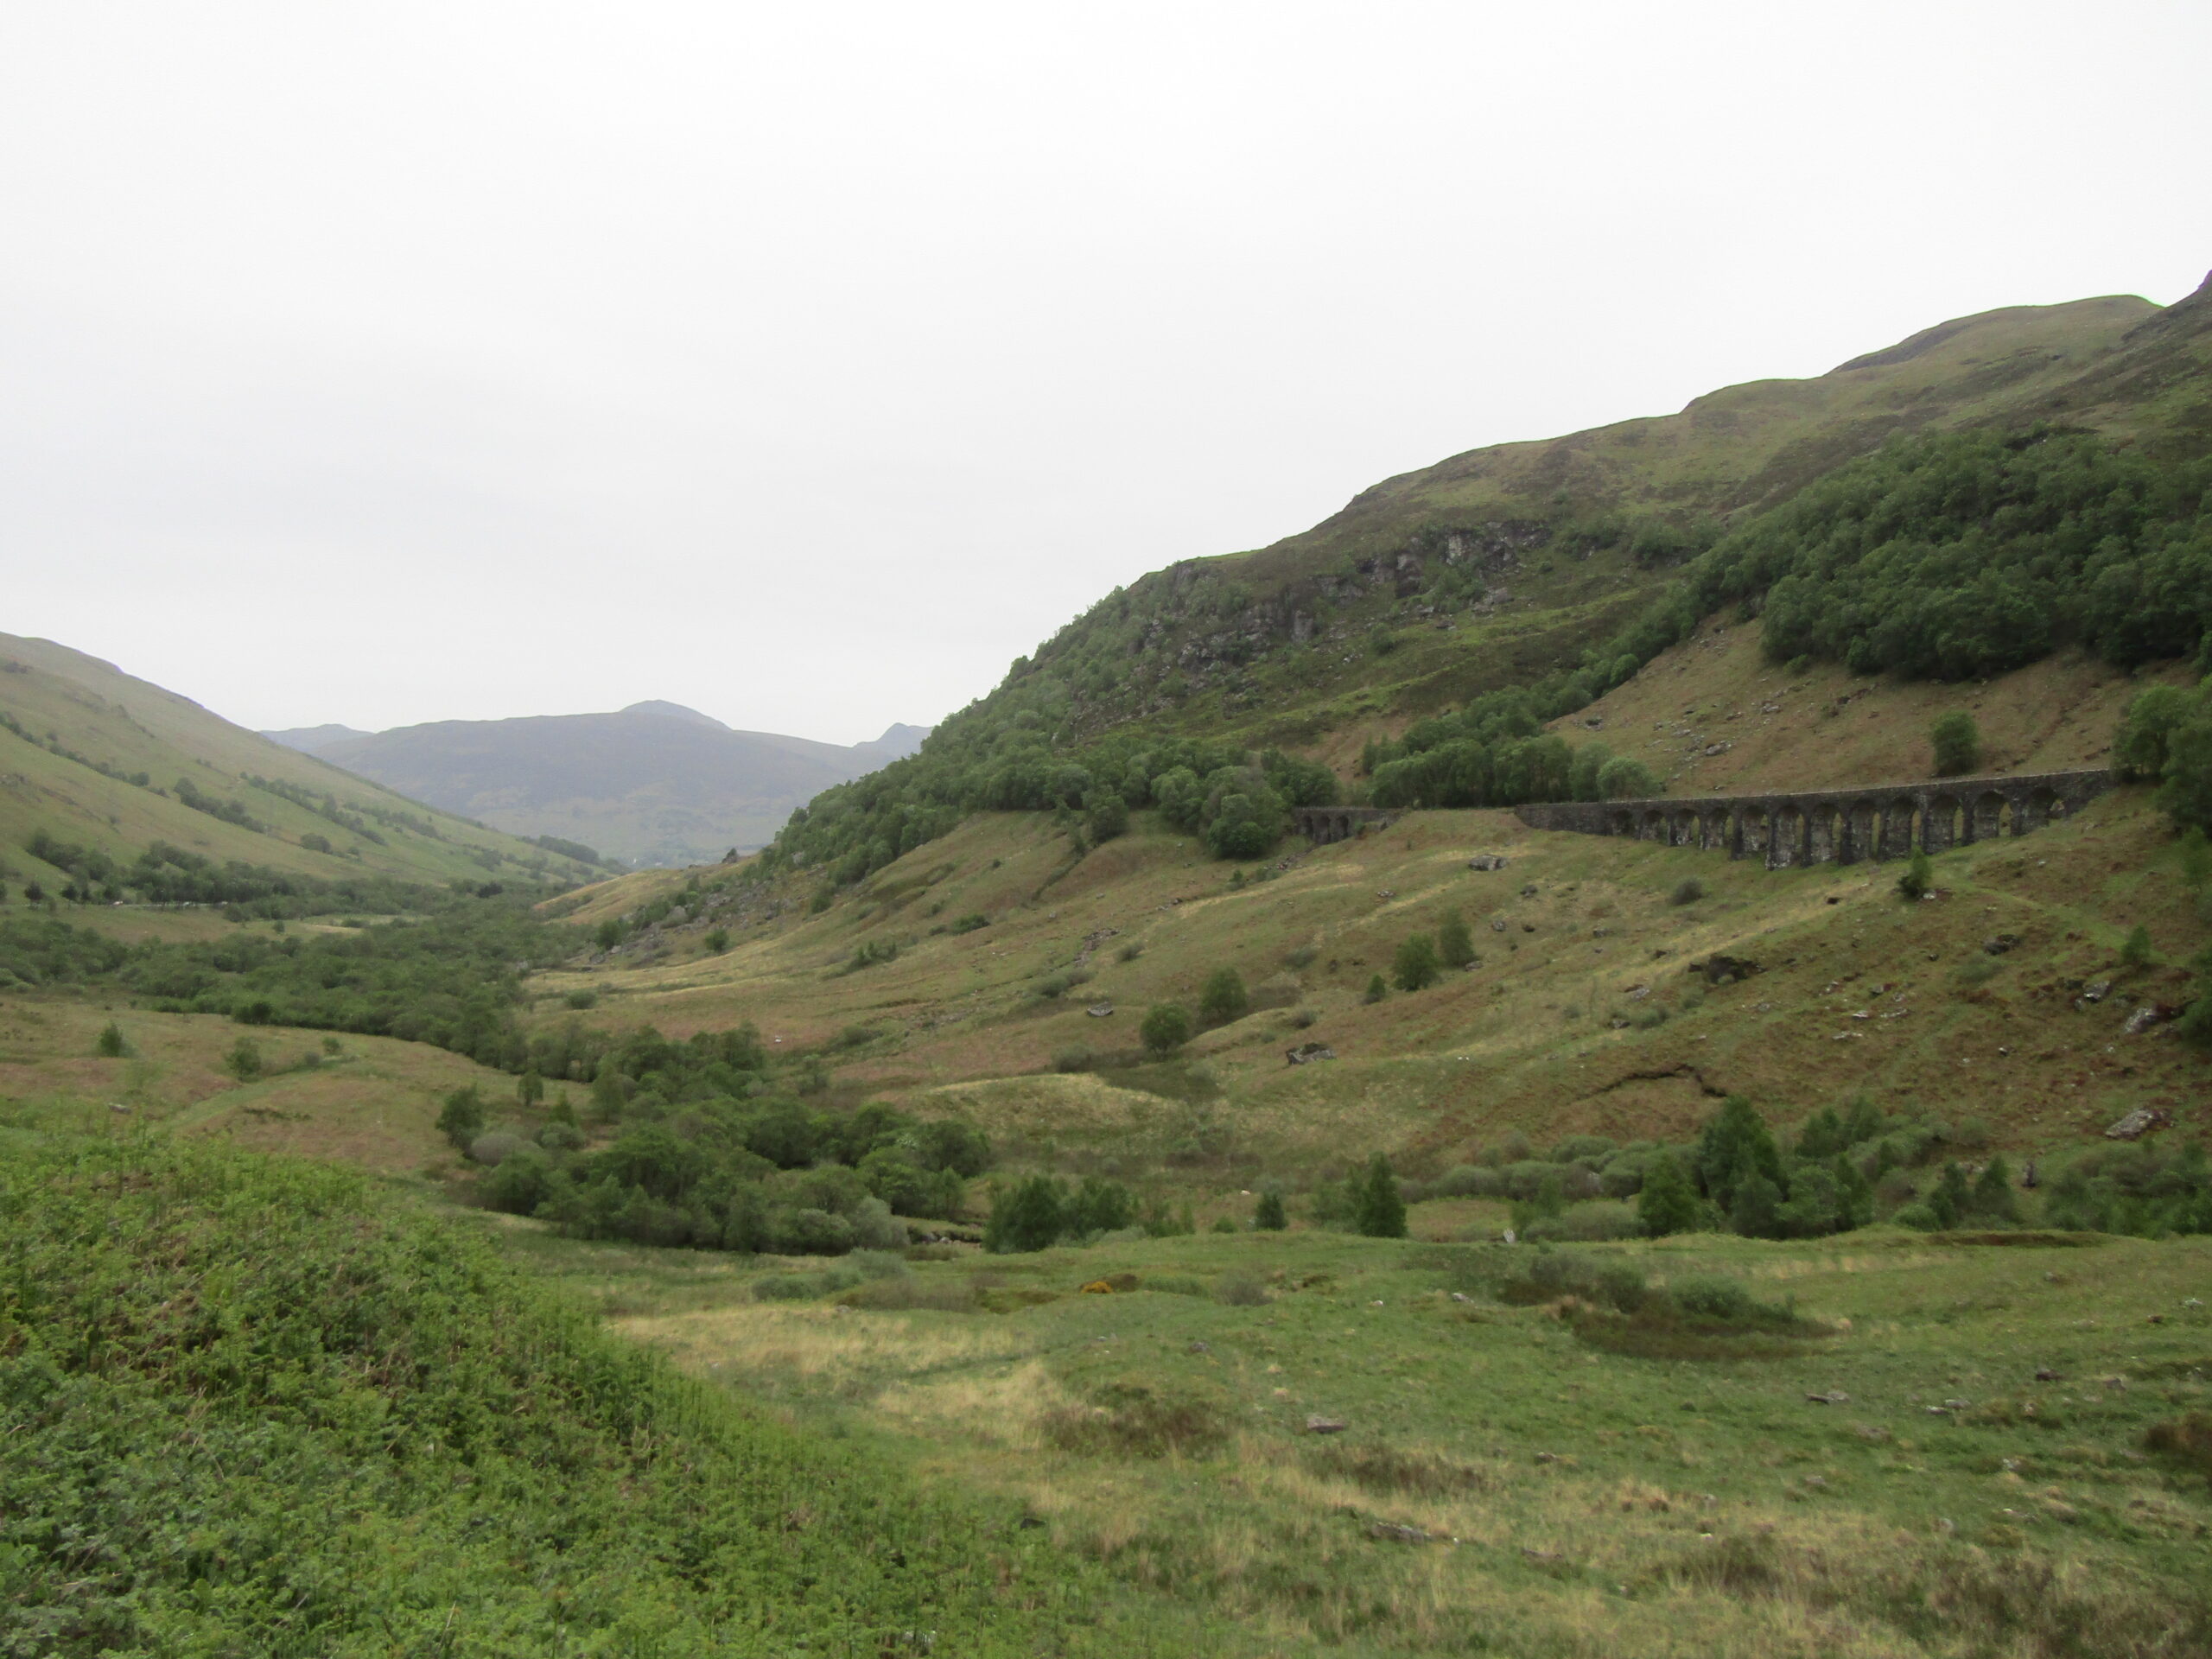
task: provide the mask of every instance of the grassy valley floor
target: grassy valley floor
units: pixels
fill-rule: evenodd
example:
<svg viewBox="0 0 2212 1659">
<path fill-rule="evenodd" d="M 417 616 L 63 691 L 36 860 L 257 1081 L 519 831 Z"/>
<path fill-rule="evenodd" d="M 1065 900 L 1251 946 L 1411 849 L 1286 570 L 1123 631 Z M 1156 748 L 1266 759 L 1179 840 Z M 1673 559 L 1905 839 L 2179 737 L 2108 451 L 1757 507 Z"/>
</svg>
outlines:
<svg viewBox="0 0 2212 1659">
<path fill-rule="evenodd" d="M 2202 1472 L 2145 1451 L 2147 1433 L 2212 1405 L 2212 1242 L 2041 1236 L 2010 1247 L 1882 1230 L 1796 1246 L 1698 1236 L 1587 1251 L 1667 1284 L 1719 1274 L 1818 1326 L 1756 1358 L 1619 1353 L 1582 1334 L 1573 1305 L 1509 1306 L 1493 1294 L 1530 1250 L 1367 1241 L 1319 1232 L 1164 1239 L 995 1258 L 963 1253 L 797 1300 L 779 1299 L 813 1263 L 756 1263 L 564 1241 L 508 1220 L 492 1224 L 510 1255 L 598 1300 L 613 1328 L 670 1353 L 687 1371 L 781 1407 L 796 1421 L 874 1446 L 930 1478 L 1015 1499 L 1059 1541 L 1136 1581 L 1232 1614 L 1284 1651 L 1773 1656 L 2199 1654 L 2212 1649 L 2212 1508 Z"/>
</svg>

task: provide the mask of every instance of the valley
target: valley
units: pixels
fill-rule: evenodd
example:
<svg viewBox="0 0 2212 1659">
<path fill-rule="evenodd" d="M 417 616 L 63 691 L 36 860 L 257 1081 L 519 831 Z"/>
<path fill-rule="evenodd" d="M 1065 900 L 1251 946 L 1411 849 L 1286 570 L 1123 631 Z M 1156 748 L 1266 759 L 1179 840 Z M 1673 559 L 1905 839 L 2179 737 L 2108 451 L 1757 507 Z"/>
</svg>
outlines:
<svg viewBox="0 0 2212 1659">
<path fill-rule="evenodd" d="M 11 1215 L 29 1217 L 0 1303 L 0 1355 L 35 1401 L 41 1492 L 10 1539 L 10 1638 L 90 1655 L 186 1633 L 209 1650 L 2001 1656 L 2060 1659 L 2212 1652 L 2212 540 L 2205 539 L 2205 291 L 2164 311 L 2127 298 L 2017 308 L 1943 324 L 1808 380 L 1724 390 L 1676 416 L 1477 452 L 1385 481 L 1274 548 L 1154 572 L 1070 625 L 919 746 L 861 775 L 804 774 L 788 741 L 651 707 L 485 733 L 277 734 L 366 768 L 390 743 L 385 785 L 220 721 L 187 700 L 48 642 L 0 637 L 0 1137 Z M 1929 848 L 1921 856 L 1769 867 L 1669 842 L 1537 827 L 1646 799 L 2100 770 L 2113 784 L 2031 833 Z M 656 842 L 701 745 L 786 744 L 793 810 L 751 857 Z M 281 1440 L 250 1514 L 165 1412 L 214 1423 L 223 1457 L 265 1431 Z M 569 773 L 566 830 L 508 834 L 517 753 Z M 204 1565 L 149 1542 L 165 1504 L 229 1541 Z M 142 1504 L 86 1446 L 157 1445 Z M 1292 832 L 1294 809 L 1357 809 L 1356 833 L 1318 845 Z M 358 1316 L 302 1294 L 292 1256 L 341 1276 Z M 299 1540 L 254 1516 L 355 1516 Z M 234 1615 L 193 1587 L 209 1573 L 239 1589 Z M 309 1594 L 372 1559 L 417 1563 Z M 564 1519 L 551 1470 L 594 1495 Z M 77 1536 L 122 1541 L 80 1573 Z"/>
</svg>

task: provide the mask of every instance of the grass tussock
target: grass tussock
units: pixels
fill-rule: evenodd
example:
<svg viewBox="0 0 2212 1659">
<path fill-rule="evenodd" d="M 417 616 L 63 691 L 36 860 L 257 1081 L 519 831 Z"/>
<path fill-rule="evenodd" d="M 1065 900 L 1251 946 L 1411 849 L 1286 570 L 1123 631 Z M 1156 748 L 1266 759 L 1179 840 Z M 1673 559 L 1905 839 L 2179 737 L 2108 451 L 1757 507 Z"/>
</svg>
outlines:
<svg viewBox="0 0 2212 1659">
<path fill-rule="evenodd" d="M 1327 1440 L 1306 1455 L 1306 1465 L 1322 1477 L 1346 1481 L 1373 1495 L 1384 1496 L 1412 1494 L 1427 1497 L 1444 1497 L 1487 1491 L 1494 1484 L 1492 1477 L 1484 1471 L 1433 1451 L 1405 1449 L 1378 1440 L 1365 1440 L 1349 1442 Z"/>
<path fill-rule="evenodd" d="M 1219 1403 L 1191 1392 L 1170 1391 L 1145 1382 L 1126 1379 L 1099 1389 L 1090 1403 L 1063 1407 L 1046 1412 L 1039 1424 L 1046 1440 L 1062 1450 L 1092 1456 L 1122 1458 L 1202 1457 L 1221 1450 L 1230 1438 L 1226 1417 Z"/>
<path fill-rule="evenodd" d="M 2182 1417 L 2153 1425 L 2145 1435 L 2145 1449 L 2202 1477 L 2212 1484 L 2212 1414 L 2196 1410 Z"/>
<path fill-rule="evenodd" d="M 1682 1360 L 1758 1358 L 1790 1353 L 1804 1342 L 1833 1334 L 1827 1325 L 1801 1318 L 1791 1306 L 1758 1300 L 1736 1279 L 1719 1276 L 1690 1276 L 1662 1287 L 1650 1285 L 1642 1271 L 1626 1262 L 1605 1262 L 1567 1252 L 1545 1252 L 1498 1284 L 1499 1299 L 1512 1305 L 1554 1305 L 1583 1341 L 1607 1351 L 1638 1358 Z"/>
<path fill-rule="evenodd" d="M 1941 1639 L 1948 1650 L 2019 1656 L 2021 1659 L 2191 1659 L 2212 1649 L 2212 1606 L 2202 1596 L 2156 1585 L 2131 1573 L 2096 1572 L 2010 1547 L 1993 1550 L 1963 1546 L 1845 1553 L 1819 1548 L 1784 1547 L 1772 1534 L 1724 1534 L 1649 1573 L 1648 1583 L 1707 1590 L 1741 1601 L 1773 1600 L 1823 1611 L 1844 1611 L 1888 1624 L 1910 1641 Z"/>
</svg>

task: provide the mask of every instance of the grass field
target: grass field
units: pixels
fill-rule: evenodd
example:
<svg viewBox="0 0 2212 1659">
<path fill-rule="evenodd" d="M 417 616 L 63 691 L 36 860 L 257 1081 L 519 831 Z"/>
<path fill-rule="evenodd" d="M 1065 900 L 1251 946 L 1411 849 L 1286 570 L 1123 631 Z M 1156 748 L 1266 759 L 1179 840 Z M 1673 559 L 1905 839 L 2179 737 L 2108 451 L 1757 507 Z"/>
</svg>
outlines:
<svg viewBox="0 0 2212 1659">
<path fill-rule="evenodd" d="M 755 1281 L 796 1266 L 568 1243 L 509 1221 L 497 1230 L 509 1254 L 599 1302 L 613 1328 L 667 1352 L 683 1367 L 833 1433 L 879 1438 L 922 1475 L 1019 1501 L 1062 1542 L 1134 1580 L 1230 1614 L 1287 1651 L 1319 1641 L 1336 1650 L 1672 1655 L 2198 1655 L 2212 1643 L 2212 1507 L 2202 1474 L 2145 1452 L 2146 1431 L 2212 1404 L 2212 1243 L 2101 1239 L 1999 1248 L 1885 1230 L 1800 1246 L 1700 1236 L 1590 1251 L 1669 1283 L 1720 1274 L 1819 1326 L 1768 1358 L 1634 1357 L 1593 1345 L 1555 1306 L 1507 1306 L 1491 1294 L 1516 1250 L 1368 1241 L 1309 1231 L 1116 1243 L 1027 1256 L 925 1261 L 835 1299 L 753 1300 Z M 1120 1274 L 1135 1290 L 1084 1294 L 1079 1287 Z M 1341 1434 L 1307 1432 L 1314 1415 L 1344 1423 Z"/>
</svg>

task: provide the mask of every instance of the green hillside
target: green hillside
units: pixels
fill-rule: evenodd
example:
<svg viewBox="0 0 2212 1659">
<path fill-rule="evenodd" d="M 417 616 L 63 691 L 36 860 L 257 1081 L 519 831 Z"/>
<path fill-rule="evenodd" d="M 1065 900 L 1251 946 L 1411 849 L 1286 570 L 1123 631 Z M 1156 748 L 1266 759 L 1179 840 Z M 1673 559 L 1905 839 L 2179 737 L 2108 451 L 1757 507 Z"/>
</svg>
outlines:
<svg viewBox="0 0 2212 1659">
<path fill-rule="evenodd" d="M 1761 382 L 1701 397 L 1680 415 L 1472 453 L 1376 486 L 1319 527 L 1263 550 L 1171 566 L 1107 598 L 1016 664 L 997 690 L 941 726 L 916 758 L 820 797 L 778 837 L 771 865 L 830 869 L 845 883 L 930 839 L 976 808 L 1094 808 L 1105 792 L 1147 806 L 1154 779 L 1181 766 L 1208 779 L 1207 828 L 1237 756 L 1276 744 L 1352 772 L 1403 754 L 1386 746 L 1428 715 L 1454 719 L 1414 737 L 1416 750 L 1460 741 L 1489 753 L 1608 691 L 1725 605 L 1756 615 L 1777 582 L 1806 609 L 1823 602 L 1802 582 L 1838 516 L 1905 525 L 1890 567 L 1925 566 L 1923 641 L 1876 648 L 1858 665 L 1952 677 L 2018 665 L 2063 642 L 2093 586 L 2133 582 L 2137 597 L 2098 595 L 2109 659 L 2125 665 L 2194 648 L 2204 621 L 2202 509 L 2212 308 L 2204 291 L 2163 311 L 2128 297 L 2005 310 L 1946 323 L 1808 382 Z M 1522 781 L 1474 792 L 1421 783 L 1402 798 L 1450 805 L 1527 798 L 1566 763 L 1554 755 L 1512 772 Z M 2009 639 L 1976 654 L 1934 645 L 1957 628 L 1936 590 L 1964 586 L 1980 632 Z M 1236 785 L 1247 801 L 1303 798 L 1279 768 Z M 2027 617 L 2015 616 L 2013 562 L 2063 563 L 2067 580 L 2031 571 Z M 1941 563 L 1911 551 L 1915 535 L 1963 543 Z M 2135 518 L 2105 524 L 2101 501 L 2138 501 Z M 2164 628 L 2139 626 L 2145 610 L 2169 614 Z M 2050 544 L 2020 552 L 2027 528 Z M 1972 510 L 1940 505 L 1964 489 Z"/>
<path fill-rule="evenodd" d="M 135 678 L 105 663 L 52 642 L 0 634 L 0 866 L 12 900 L 31 882 L 58 893 L 78 879 L 70 868 L 29 849 L 36 835 L 127 867 L 159 845 L 219 868 L 236 864 L 316 883 L 376 881 L 436 885 L 500 879 L 567 882 L 601 874 L 586 863 L 433 809 L 227 722 L 181 695 Z"/>
</svg>

